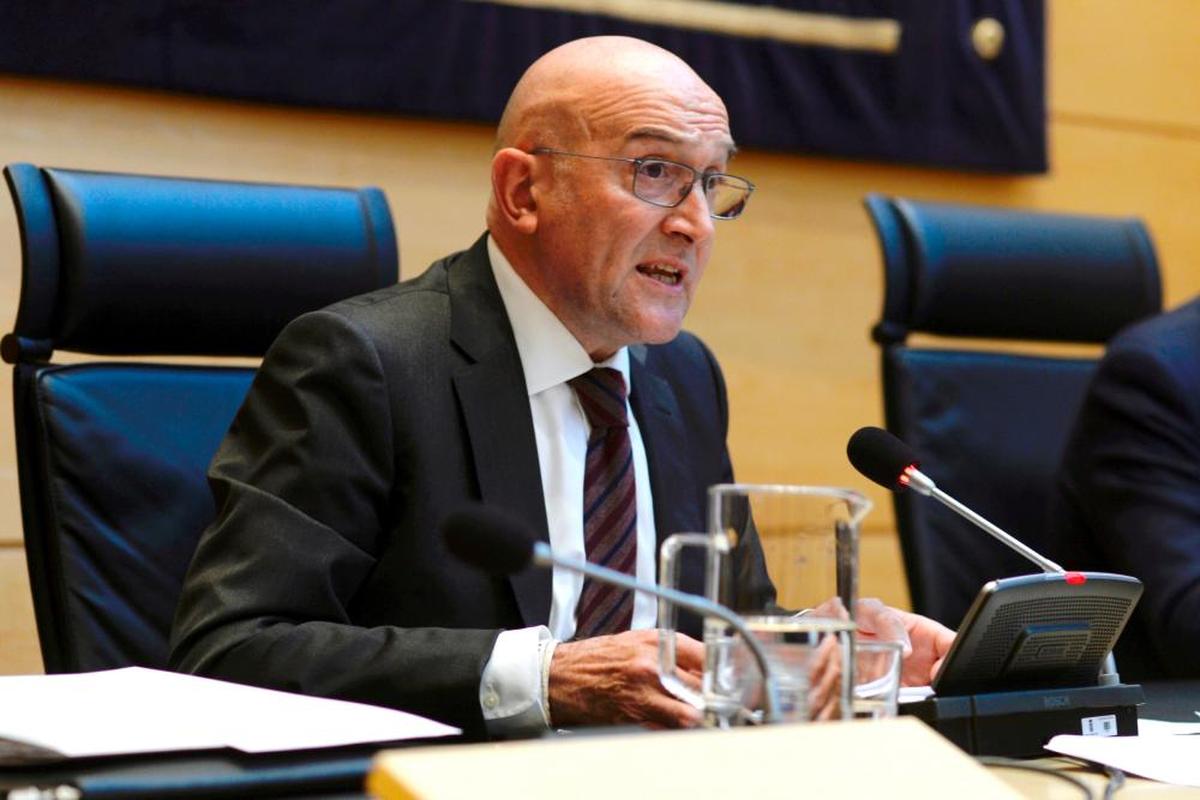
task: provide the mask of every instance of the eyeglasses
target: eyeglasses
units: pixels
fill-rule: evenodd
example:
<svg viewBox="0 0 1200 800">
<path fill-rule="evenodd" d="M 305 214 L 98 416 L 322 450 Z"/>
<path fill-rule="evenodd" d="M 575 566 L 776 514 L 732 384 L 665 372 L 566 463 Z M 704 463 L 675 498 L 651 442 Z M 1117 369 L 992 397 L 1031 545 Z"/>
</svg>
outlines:
<svg viewBox="0 0 1200 800">
<path fill-rule="evenodd" d="M 603 156 L 575 153 L 540 147 L 530 151 L 534 155 L 566 156 L 628 163 L 634 165 L 632 192 L 639 199 L 659 207 L 674 208 L 681 204 L 698 181 L 702 182 L 710 216 L 715 219 L 734 219 L 741 215 L 755 186 L 744 178 L 717 172 L 699 172 L 689 165 L 659 158 L 636 158 Z"/>
</svg>

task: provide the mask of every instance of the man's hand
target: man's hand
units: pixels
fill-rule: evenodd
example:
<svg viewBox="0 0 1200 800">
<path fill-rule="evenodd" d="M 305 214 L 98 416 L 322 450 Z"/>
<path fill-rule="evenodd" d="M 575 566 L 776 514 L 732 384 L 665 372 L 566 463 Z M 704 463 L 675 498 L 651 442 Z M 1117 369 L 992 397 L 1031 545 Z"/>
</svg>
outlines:
<svg viewBox="0 0 1200 800">
<path fill-rule="evenodd" d="M 954 641 L 955 633 L 938 622 L 923 616 L 889 607 L 876 599 L 863 599 L 858 602 L 857 620 L 861 637 L 902 642 L 904 646 L 904 658 L 901 679 L 902 685 L 909 686 L 929 685 Z"/>
<path fill-rule="evenodd" d="M 659 678 L 657 630 L 637 630 L 609 636 L 602 636 L 558 644 L 554 651 L 549 674 L 548 699 L 552 724 L 559 726 L 611 724 L 639 724 L 652 728 L 693 727 L 701 722 L 701 713 L 690 705 L 677 699 L 662 687 Z M 703 646 L 692 638 L 677 633 L 676 658 L 681 678 L 698 688 L 703 666 Z"/>
</svg>

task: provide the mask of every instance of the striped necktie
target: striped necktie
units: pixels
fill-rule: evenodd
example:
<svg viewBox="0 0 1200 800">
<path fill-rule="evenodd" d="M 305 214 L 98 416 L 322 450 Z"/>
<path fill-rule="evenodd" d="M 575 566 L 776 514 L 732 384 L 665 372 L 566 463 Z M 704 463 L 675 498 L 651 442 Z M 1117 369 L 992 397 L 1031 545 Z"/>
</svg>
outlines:
<svg viewBox="0 0 1200 800">
<path fill-rule="evenodd" d="M 596 368 L 568 382 L 576 393 L 590 426 L 585 464 L 583 527 L 587 561 L 631 575 L 635 574 L 636 552 L 636 490 L 626 407 L 626 386 L 621 372 L 611 368 Z M 576 611 L 576 639 L 630 630 L 634 600 L 632 592 L 586 578 Z"/>
</svg>

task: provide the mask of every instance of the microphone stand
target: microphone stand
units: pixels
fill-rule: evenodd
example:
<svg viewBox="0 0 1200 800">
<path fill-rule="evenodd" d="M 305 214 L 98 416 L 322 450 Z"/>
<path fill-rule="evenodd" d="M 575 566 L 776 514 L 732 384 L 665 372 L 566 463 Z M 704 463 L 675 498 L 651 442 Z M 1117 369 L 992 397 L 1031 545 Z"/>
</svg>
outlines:
<svg viewBox="0 0 1200 800">
<path fill-rule="evenodd" d="M 1038 566 L 1047 574 L 1062 574 L 1066 572 L 1060 565 L 1037 552 L 980 515 L 938 488 L 932 479 L 911 465 L 903 471 L 899 479 L 900 483 L 922 495 L 932 497 L 943 505 L 991 535 L 996 539 Z M 1098 677 L 1099 685 L 1116 685 L 1121 682 L 1113 653 L 1110 651 L 1105 658 L 1104 667 Z"/>
<path fill-rule="evenodd" d="M 641 582 L 626 574 L 582 560 L 555 555 L 547 543 L 539 541 L 532 544 L 532 562 L 543 567 L 558 567 L 579 573 L 597 580 L 654 596 L 699 614 L 718 618 L 736 629 L 750 649 L 763 677 L 764 693 L 764 721 L 768 723 L 777 722 L 780 718 L 777 679 L 768 661 L 760 641 L 752 634 L 738 615 L 726 607 L 700 596 Z"/>
<path fill-rule="evenodd" d="M 1066 571 L 1060 565 L 1038 553 L 988 520 L 939 489 L 931 479 L 915 468 L 907 468 L 900 481 L 921 495 L 933 497 L 943 505 L 966 519 L 1041 568 L 1046 574 L 1060 574 Z"/>
</svg>

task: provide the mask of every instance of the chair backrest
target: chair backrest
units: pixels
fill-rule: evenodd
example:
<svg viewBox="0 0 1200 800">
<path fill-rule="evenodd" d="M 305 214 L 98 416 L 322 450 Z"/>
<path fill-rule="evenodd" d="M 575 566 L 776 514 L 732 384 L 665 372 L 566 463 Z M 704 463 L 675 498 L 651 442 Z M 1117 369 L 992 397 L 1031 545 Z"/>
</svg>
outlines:
<svg viewBox="0 0 1200 800">
<path fill-rule="evenodd" d="M 906 341 L 912 332 L 978 339 L 1102 343 L 1127 323 L 1161 310 L 1161 292 L 1156 259 L 1150 236 L 1140 220 L 1018 211 L 924 202 L 870 195 L 865 202 L 882 247 L 885 276 L 884 309 L 872 337 L 881 345 L 886 426 L 918 451 L 924 471 L 943 489 L 1035 549 L 1040 551 L 1055 479 L 1064 445 L 1094 366 L 1094 360 L 987 352 L 975 346 L 913 347 Z M 1035 566 L 930 499 L 904 492 L 894 495 L 897 524 L 914 610 L 955 627 L 982 585 L 991 579 L 1039 571 Z"/>
<path fill-rule="evenodd" d="M 204 472 L 253 379 L 254 368 L 218 362 L 197 365 L 79 360 L 60 365 L 50 362 L 55 350 L 107 356 L 259 356 L 293 317 L 346 297 L 392 284 L 399 278 L 394 228 L 386 201 L 379 189 L 318 188 L 86 172 L 12 164 L 4 172 L 16 206 L 22 246 L 22 287 L 16 324 L 0 345 L 5 360 L 14 365 L 14 408 L 23 529 L 40 646 L 47 672 L 79 671 L 130 665 L 165 667 L 171 617 L 198 537 L 215 513 Z"/>
</svg>

